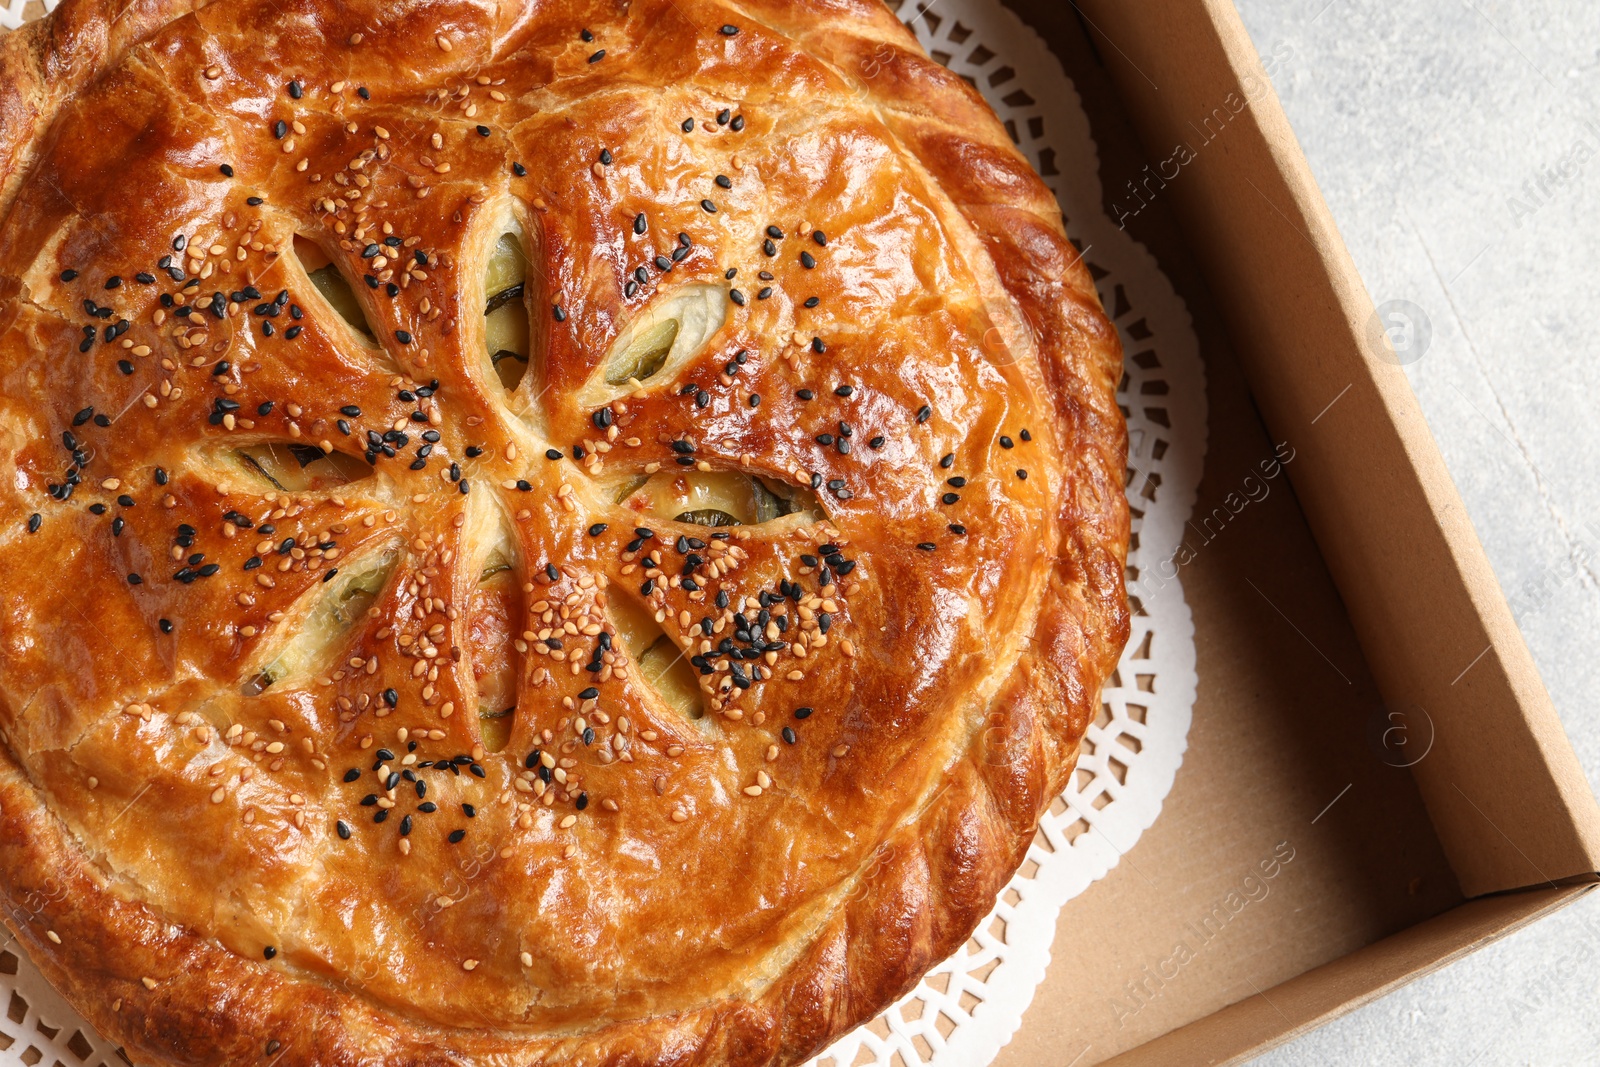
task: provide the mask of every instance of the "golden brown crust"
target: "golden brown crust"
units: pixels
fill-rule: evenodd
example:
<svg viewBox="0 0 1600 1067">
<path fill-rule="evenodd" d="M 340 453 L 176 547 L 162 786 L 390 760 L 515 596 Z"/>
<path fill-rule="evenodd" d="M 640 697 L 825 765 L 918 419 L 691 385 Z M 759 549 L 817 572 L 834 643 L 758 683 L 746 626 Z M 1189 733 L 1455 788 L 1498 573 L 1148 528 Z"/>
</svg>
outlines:
<svg viewBox="0 0 1600 1067">
<path fill-rule="evenodd" d="M 333 1064 L 782 1064 L 799 1062 L 888 1004 L 963 943 L 1021 861 L 1042 811 L 1064 784 L 1127 631 L 1120 348 L 1051 199 L 975 92 L 922 54 L 888 10 L 868 0 L 545 2 L 117 4 L 67 0 L 53 16 L 0 42 L 0 564 L 0 866 L 10 926 L 63 994 L 141 1062 Z M 614 502 L 614 479 L 679 462 L 816 483 L 827 521 L 788 516 L 685 547 L 697 528 Z M 515 723 L 504 752 L 484 751 L 474 682 L 471 604 L 486 550 L 503 532 L 525 595 Z M 535 360 L 509 393 L 484 366 L 480 270 L 501 230 L 526 233 Z M 605 356 L 647 312 L 695 286 L 716 293 L 725 325 L 635 393 L 603 384 Z M 373 450 L 373 477 L 321 492 L 244 485 L 232 449 L 288 439 Z M 708 665 L 703 720 L 684 719 L 643 679 L 616 626 L 628 604 Z M 344 578 L 382 560 L 375 600 L 301 670 L 280 666 Z M 313 236 L 353 279 L 377 342 L 364 343 L 316 296 L 289 245 Z"/>
</svg>

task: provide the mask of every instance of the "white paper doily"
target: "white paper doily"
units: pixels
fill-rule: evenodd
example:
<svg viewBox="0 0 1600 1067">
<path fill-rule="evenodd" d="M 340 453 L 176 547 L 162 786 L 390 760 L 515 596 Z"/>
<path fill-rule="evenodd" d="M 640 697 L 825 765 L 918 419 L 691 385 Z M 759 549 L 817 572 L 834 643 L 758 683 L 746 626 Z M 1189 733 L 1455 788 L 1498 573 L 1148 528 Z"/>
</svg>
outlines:
<svg viewBox="0 0 1600 1067">
<path fill-rule="evenodd" d="M 0 0 L 0 26 L 8 30 L 17 28 L 25 21 L 37 16 L 47 9 L 52 11 L 60 0 L 47 0 L 47 4 L 41 5 L 34 0 Z"/>
<path fill-rule="evenodd" d="M 1018 145 L 1055 193 L 1125 346 L 1125 375 L 1118 394 L 1130 429 L 1128 498 L 1133 515 L 1127 584 L 1135 607 L 1129 645 L 1102 694 L 1103 710 L 1088 731 L 1072 783 L 1044 817 L 1026 862 L 966 946 L 925 978 L 910 995 L 812 1061 L 815 1067 L 984 1067 L 1010 1041 L 1046 972 L 1057 915 L 1066 903 L 1111 870 L 1158 816 L 1186 748 L 1196 684 L 1193 622 L 1171 561 L 1193 506 L 1206 446 L 1204 373 L 1187 311 L 1150 255 L 1102 213 L 1097 155 L 1086 116 L 1072 84 L 1042 40 L 996 0 L 889 0 L 932 56 L 972 83 L 994 107 Z M 13 944 L 0 949 L 0 1067 L 71 1065 L 118 1067 L 129 1063 L 114 1046 L 95 1035 Z M 38 0 L 0 0 L 0 27 L 15 28 L 42 10 Z"/>
</svg>

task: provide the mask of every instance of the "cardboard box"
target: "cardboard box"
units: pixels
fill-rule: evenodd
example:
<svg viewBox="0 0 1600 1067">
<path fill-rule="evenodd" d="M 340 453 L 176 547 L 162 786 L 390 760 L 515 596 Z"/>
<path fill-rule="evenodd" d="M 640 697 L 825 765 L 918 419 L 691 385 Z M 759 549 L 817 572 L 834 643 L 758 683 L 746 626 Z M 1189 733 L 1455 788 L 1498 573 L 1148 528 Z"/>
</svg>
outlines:
<svg viewBox="0 0 1600 1067">
<path fill-rule="evenodd" d="M 1058 54 L 1086 103 L 1100 155 L 1107 209 L 1154 252 L 1192 311 L 1207 367 L 1211 444 L 1181 574 L 1198 630 L 1199 690 L 1189 750 L 1161 817 L 1110 875 L 1067 906 L 1058 922 L 1051 969 L 1000 1067 L 1233 1063 L 1292 1037 L 1566 904 L 1595 886 L 1600 865 L 1600 813 L 1369 300 L 1271 88 L 1267 70 L 1228 0 L 1006 0 Z M 1286 445 L 1294 456 L 1269 496 L 1206 526 L 1258 463 Z"/>
</svg>

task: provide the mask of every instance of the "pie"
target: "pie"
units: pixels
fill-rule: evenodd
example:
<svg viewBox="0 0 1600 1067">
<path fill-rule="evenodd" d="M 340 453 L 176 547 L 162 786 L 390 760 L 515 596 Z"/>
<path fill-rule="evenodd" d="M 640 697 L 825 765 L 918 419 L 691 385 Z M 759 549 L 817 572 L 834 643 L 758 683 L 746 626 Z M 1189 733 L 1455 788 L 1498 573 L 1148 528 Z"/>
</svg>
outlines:
<svg viewBox="0 0 1600 1067">
<path fill-rule="evenodd" d="M 1128 630 L 1120 345 L 1052 197 L 974 90 L 927 57 L 889 10 L 872 0 L 413 0 L 67 0 L 54 14 L 0 42 L 0 860 L 8 924 L 46 975 L 98 1030 L 144 1064 L 793 1064 L 874 1015 L 965 942 L 1023 859 L 1041 813 L 1064 786 Z"/>
</svg>

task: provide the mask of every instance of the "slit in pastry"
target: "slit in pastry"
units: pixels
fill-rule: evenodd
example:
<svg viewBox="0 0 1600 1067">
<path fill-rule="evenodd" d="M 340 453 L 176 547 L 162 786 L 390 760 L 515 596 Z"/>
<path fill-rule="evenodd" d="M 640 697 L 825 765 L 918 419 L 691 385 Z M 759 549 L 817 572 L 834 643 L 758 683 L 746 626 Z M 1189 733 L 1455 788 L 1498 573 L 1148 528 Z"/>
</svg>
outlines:
<svg viewBox="0 0 1600 1067">
<path fill-rule="evenodd" d="M 485 508 L 474 515 L 475 541 L 489 545 L 476 564 L 476 581 L 469 597 L 466 621 L 468 651 L 483 746 L 490 751 L 501 751 L 508 743 L 514 722 L 524 658 L 518 647 L 524 627 L 526 597 L 518 564 L 519 554 L 511 531 L 505 526 L 497 510 Z"/>
<path fill-rule="evenodd" d="M 798 514 L 806 521 L 819 521 L 826 516 L 815 494 L 808 489 L 736 471 L 665 470 L 649 477 L 626 479 L 617 486 L 617 502 L 639 514 L 654 514 L 678 522 L 711 527 L 754 526 Z"/>
<path fill-rule="evenodd" d="M 326 304 L 361 335 L 371 341 L 374 335 L 361 304 L 350 283 L 318 243 L 309 238 L 296 235 L 293 244 L 295 254 L 316 290 Z"/>
<path fill-rule="evenodd" d="M 601 366 L 601 381 L 590 385 L 588 398 L 601 402 L 619 396 L 655 378 L 672 379 L 705 348 L 726 322 L 727 289 L 713 284 L 692 283 L 659 295 L 637 314 L 621 332 Z"/>
<path fill-rule="evenodd" d="M 528 371 L 531 353 L 529 316 L 526 299 L 528 264 L 521 236 L 514 231 L 501 234 L 494 247 L 485 274 L 485 343 L 486 353 L 497 379 L 508 392 L 518 387 Z"/>
<path fill-rule="evenodd" d="M 367 615 L 384 588 L 397 559 L 393 550 L 374 554 L 354 564 L 339 569 L 333 580 L 318 588 L 317 597 L 306 617 L 288 640 L 261 669 L 252 675 L 242 688 L 243 695 L 256 696 L 278 682 L 298 683 L 316 676 L 339 657 L 358 622 Z"/>
<path fill-rule="evenodd" d="M 689 662 L 688 655 L 645 610 L 618 598 L 613 600 L 608 609 L 620 643 L 634 663 L 640 681 L 651 689 L 667 707 L 692 720 L 701 719 L 705 713 L 704 694 L 695 669 Z"/>
<path fill-rule="evenodd" d="M 373 467 L 362 459 L 339 451 L 325 452 L 319 447 L 296 441 L 270 441 L 245 446 L 232 450 L 233 460 L 252 477 L 279 491 L 292 493 L 313 492 L 335 488 L 373 477 Z"/>
</svg>

